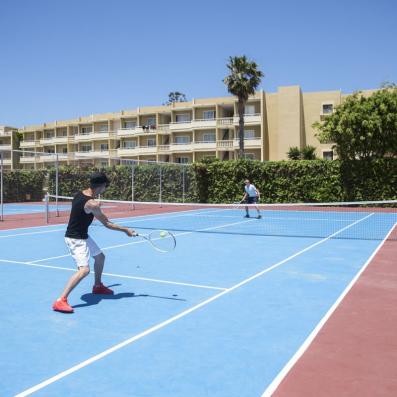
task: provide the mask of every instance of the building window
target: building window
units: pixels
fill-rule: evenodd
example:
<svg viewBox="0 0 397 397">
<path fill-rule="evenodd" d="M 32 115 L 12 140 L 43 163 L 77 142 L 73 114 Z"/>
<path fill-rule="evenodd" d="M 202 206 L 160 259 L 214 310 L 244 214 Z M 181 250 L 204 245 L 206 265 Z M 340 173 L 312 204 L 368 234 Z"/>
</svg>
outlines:
<svg viewBox="0 0 397 397">
<path fill-rule="evenodd" d="M 147 126 L 155 126 L 156 124 L 156 117 L 152 116 L 154 117 L 148 117 L 146 123 Z"/>
<path fill-rule="evenodd" d="M 216 140 L 216 138 L 215 133 L 206 133 L 204 134 L 203 135 L 203 142 L 215 142 Z"/>
<path fill-rule="evenodd" d="M 248 159 L 253 160 L 255 159 L 255 155 L 252 153 L 245 153 L 244 156 L 244 158 Z"/>
<path fill-rule="evenodd" d="M 85 127 L 81 127 L 81 134 L 83 135 L 87 135 L 91 133 L 92 132 L 92 128 L 91 126 L 87 126 Z"/>
<path fill-rule="evenodd" d="M 254 139 L 255 137 L 255 131 L 253 130 L 244 130 L 244 139 Z"/>
<path fill-rule="evenodd" d="M 108 144 L 106 143 L 102 143 L 104 144 L 100 144 L 100 150 L 101 152 L 106 151 L 108 151 Z"/>
<path fill-rule="evenodd" d="M 333 112 L 333 104 L 323 104 L 322 107 L 322 114 L 325 115 L 332 114 Z"/>
<path fill-rule="evenodd" d="M 190 139 L 189 136 L 176 136 L 175 139 L 175 143 L 178 144 L 188 144 L 190 143 Z"/>
<path fill-rule="evenodd" d="M 67 148 L 63 148 L 62 151 L 62 153 L 67 154 L 68 152 Z"/>
<path fill-rule="evenodd" d="M 332 150 L 330 151 L 323 151 L 323 159 L 328 160 L 333 160 L 333 152 Z"/>
<path fill-rule="evenodd" d="M 123 148 L 130 149 L 132 149 L 136 147 L 137 146 L 136 141 L 123 141 Z"/>
<path fill-rule="evenodd" d="M 147 141 L 147 146 L 154 147 L 152 146 L 156 146 L 156 142 L 155 138 L 149 138 Z"/>
<path fill-rule="evenodd" d="M 124 128 L 127 129 L 135 129 L 137 124 L 136 121 L 125 121 L 124 124 Z"/>
<path fill-rule="evenodd" d="M 81 152 L 89 152 L 93 149 L 91 149 L 91 145 L 89 145 L 83 144 L 81 147 Z"/>
<path fill-rule="evenodd" d="M 207 120 L 211 120 L 215 119 L 215 111 L 211 110 L 209 111 L 203 111 L 203 119 Z"/>
<path fill-rule="evenodd" d="M 255 105 L 246 105 L 245 108 L 245 115 L 254 115 L 255 113 Z"/>
<path fill-rule="evenodd" d="M 176 117 L 176 122 L 179 123 L 190 122 L 191 120 L 190 115 L 188 114 L 177 114 Z"/>
<path fill-rule="evenodd" d="M 106 124 L 103 124 L 99 125 L 99 132 L 108 132 L 108 125 Z"/>
<path fill-rule="evenodd" d="M 187 157 L 176 157 L 176 163 L 184 164 L 189 163 L 189 158 Z"/>
<path fill-rule="evenodd" d="M 107 167 L 108 166 L 108 162 L 106 161 L 101 161 L 100 163 L 100 167 L 103 168 Z"/>
</svg>

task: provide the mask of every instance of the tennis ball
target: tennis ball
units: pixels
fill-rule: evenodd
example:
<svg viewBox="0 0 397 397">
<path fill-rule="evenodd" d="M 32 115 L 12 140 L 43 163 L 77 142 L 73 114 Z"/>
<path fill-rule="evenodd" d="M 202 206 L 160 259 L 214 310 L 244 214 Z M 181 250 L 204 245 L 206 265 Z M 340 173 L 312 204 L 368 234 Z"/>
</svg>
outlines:
<svg viewBox="0 0 397 397">
<path fill-rule="evenodd" d="M 160 232 L 160 237 L 165 237 L 167 234 L 167 232 L 163 231 Z"/>
</svg>

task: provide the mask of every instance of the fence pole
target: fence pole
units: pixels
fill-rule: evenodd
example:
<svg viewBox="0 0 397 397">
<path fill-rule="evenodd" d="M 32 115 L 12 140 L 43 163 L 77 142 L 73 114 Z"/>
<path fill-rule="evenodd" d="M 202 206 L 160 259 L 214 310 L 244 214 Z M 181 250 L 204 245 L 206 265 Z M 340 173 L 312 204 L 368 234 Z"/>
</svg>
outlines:
<svg viewBox="0 0 397 397">
<path fill-rule="evenodd" d="M 159 190 L 159 201 L 161 207 L 162 205 L 161 206 L 162 200 L 162 168 L 160 163 L 159 174 L 159 185 L 160 183 Z"/>
<path fill-rule="evenodd" d="M 56 192 L 56 216 L 59 217 L 58 199 L 59 193 L 59 157 L 57 153 L 56 155 Z"/>
<path fill-rule="evenodd" d="M 1 206 L 0 215 L 0 221 L 2 221 L 4 220 L 3 215 L 4 217 L 4 210 L 3 205 L 4 207 L 3 190 L 3 152 L 0 151 L 0 208 Z"/>
<path fill-rule="evenodd" d="M 183 191 L 182 198 L 184 204 L 185 201 L 185 168 L 187 167 L 183 166 L 182 167 L 182 193 Z"/>
<path fill-rule="evenodd" d="M 135 196 L 134 180 L 135 178 L 135 166 L 134 162 L 132 162 L 131 169 L 131 194 L 132 206 L 132 210 L 135 210 L 135 204 L 134 206 Z"/>
</svg>

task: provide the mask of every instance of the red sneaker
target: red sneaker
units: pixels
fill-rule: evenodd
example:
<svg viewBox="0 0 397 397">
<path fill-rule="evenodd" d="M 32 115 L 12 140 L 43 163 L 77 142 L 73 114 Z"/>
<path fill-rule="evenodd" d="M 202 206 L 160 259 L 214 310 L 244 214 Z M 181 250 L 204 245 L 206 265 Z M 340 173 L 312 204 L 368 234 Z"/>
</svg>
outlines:
<svg viewBox="0 0 397 397">
<path fill-rule="evenodd" d="M 98 285 L 94 285 L 93 288 L 92 293 L 95 294 L 112 295 L 114 294 L 113 290 L 110 289 L 105 286 L 102 283 Z"/>
<path fill-rule="evenodd" d="M 68 304 L 67 299 L 68 298 L 60 298 L 54 302 L 52 307 L 54 311 L 57 311 L 65 313 L 73 313 L 74 311 L 72 307 Z"/>
</svg>

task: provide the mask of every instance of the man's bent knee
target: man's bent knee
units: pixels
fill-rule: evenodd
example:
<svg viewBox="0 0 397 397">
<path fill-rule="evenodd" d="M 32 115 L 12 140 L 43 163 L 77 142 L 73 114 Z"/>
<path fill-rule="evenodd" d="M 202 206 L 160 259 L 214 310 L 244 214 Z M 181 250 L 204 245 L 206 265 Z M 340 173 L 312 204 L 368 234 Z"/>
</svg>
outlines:
<svg viewBox="0 0 397 397">
<path fill-rule="evenodd" d="M 105 255 L 102 253 L 98 254 L 98 255 L 94 257 L 94 260 L 97 262 L 102 262 L 102 264 L 105 260 Z"/>
<path fill-rule="evenodd" d="M 80 266 L 78 269 L 78 271 L 82 277 L 86 277 L 90 272 L 90 267 L 88 266 Z"/>
</svg>

